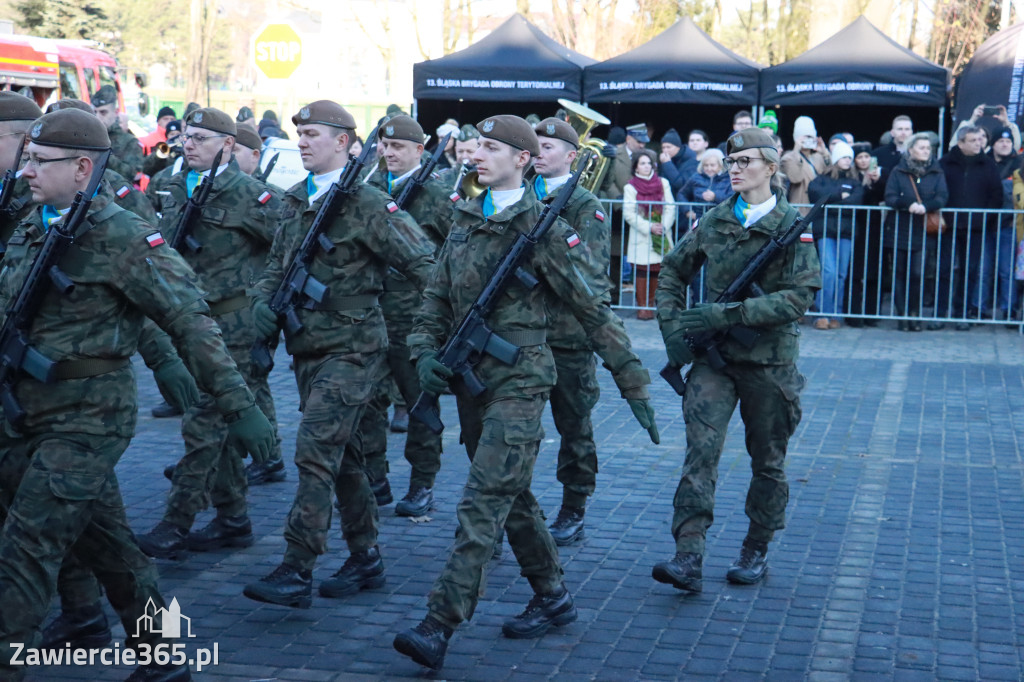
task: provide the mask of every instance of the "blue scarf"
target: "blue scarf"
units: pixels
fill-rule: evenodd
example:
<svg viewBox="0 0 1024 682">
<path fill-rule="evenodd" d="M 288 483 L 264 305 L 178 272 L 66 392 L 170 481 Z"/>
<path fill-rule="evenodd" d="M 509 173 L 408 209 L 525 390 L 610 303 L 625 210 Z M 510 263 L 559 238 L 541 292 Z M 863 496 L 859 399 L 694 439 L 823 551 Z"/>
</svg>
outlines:
<svg viewBox="0 0 1024 682">
<path fill-rule="evenodd" d="M 49 205 L 44 205 L 42 208 L 42 219 L 44 232 L 48 232 L 49 227 L 56 222 L 61 219 L 68 209 L 61 211 Z"/>
<path fill-rule="evenodd" d="M 535 177 L 534 184 L 534 190 L 539 200 L 543 200 L 548 195 L 549 191 L 547 187 L 546 179 L 538 175 Z"/>
<path fill-rule="evenodd" d="M 751 205 L 744 200 L 738 195 L 734 207 L 734 214 L 741 225 L 745 227 L 747 218 Z"/>
<path fill-rule="evenodd" d="M 490 188 L 488 188 L 485 193 L 483 204 L 483 214 L 486 219 L 496 213 Z"/>
<path fill-rule="evenodd" d="M 205 176 L 200 175 L 196 170 L 189 170 L 186 179 L 187 196 L 190 198 L 192 197 L 196 187 L 204 180 Z"/>
</svg>

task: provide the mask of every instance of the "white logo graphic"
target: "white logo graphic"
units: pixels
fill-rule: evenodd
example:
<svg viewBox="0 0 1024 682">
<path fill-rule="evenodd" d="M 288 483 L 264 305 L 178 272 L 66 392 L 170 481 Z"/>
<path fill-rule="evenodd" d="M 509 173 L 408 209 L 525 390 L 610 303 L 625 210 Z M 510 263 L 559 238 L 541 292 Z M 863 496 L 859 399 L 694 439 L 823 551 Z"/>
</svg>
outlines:
<svg viewBox="0 0 1024 682">
<path fill-rule="evenodd" d="M 176 639 L 182 637 L 182 621 L 186 622 L 186 636 L 190 638 L 195 637 L 191 630 L 191 618 L 182 615 L 178 600 L 174 598 L 168 608 L 157 608 L 151 597 L 147 603 L 144 615 L 138 618 L 134 637 L 139 638 L 145 633 L 159 634 L 168 639 Z M 156 622 L 159 617 L 159 626 Z"/>
</svg>

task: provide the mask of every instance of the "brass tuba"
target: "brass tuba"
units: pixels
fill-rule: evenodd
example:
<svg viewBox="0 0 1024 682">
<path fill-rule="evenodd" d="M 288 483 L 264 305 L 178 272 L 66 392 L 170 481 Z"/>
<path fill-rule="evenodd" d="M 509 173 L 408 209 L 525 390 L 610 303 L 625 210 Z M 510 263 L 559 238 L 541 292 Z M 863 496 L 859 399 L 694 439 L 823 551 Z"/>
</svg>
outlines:
<svg viewBox="0 0 1024 682">
<path fill-rule="evenodd" d="M 468 200 L 476 197 L 486 191 L 486 187 L 479 183 L 478 174 L 475 168 L 463 163 L 455 183 L 455 189 L 461 191 L 462 195 Z"/>
<path fill-rule="evenodd" d="M 579 136 L 580 142 L 579 153 L 570 170 L 575 172 L 581 160 L 588 159 L 588 165 L 580 181 L 580 185 L 591 192 L 596 194 L 600 188 L 608 171 L 611 159 L 602 155 L 606 143 L 599 138 L 589 137 L 590 132 L 596 125 L 607 125 L 611 123 L 608 118 L 584 105 L 565 99 L 559 99 L 558 103 L 569 113 L 569 124 Z M 590 154 L 583 153 L 590 150 Z"/>
</svg>

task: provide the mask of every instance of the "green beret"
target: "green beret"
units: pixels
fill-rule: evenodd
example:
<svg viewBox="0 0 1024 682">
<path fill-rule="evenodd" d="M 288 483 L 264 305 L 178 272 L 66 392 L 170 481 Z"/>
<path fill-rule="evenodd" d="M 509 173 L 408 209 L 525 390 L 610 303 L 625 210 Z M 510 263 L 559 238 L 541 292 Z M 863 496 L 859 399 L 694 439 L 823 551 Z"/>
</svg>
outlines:
<svg viewBox="0 0 1024 682">
<path fill-rule="evenodd" d="M 97 108 L 104 106 L 118 103 L 118 94 L 116 89 L 111 85 L 103 85 L 97 92 L 92 95 L 91 100 L 92 105 Z"/>
<path fill-rule="evenodd" d="M 456 136 L 456 140 L 460 142 L 466 142 L 472 139 L 479 139 L 480 134 L 476 127 L 467 123 L 462 126 Z"/>
<path fill-rule="evenodd" d="M 251 108 L 247 106 L 242 106 L 239 110 L 236 116 L 236 122 L 244 122 L 251 119 L 254 119 L 254 114 Z"/>
<path fill-rule="evenodd" d="M 770 133 L 761 128 L 748 128 L 731 135 L 728 139 L 728 153 L 731 154 L 741 151 L 751 149 L 765 148 L 776 149 L 774 141 Z"/>
<path fill-rule="evenodd" d="M 320 124 L 353 130 L 357 128 L 355 118 L 340 105 L 328 100 L 318 100 L 303 107 L 291 119 L 294 125 L 307 124 Z"/>
<path fill-rule="evenodd" d="M 535 126 L 534 130 L 538 137 L 545 137 L 563 140 L 578 149 L 579 145 L 579 137 L 575 130 L 565 121 L 554 117 L 550 117 L 541 121 Z"/>
<path fill-rule="evenodd" d="M 476 125 L 482 136 L 499 141 L 528 152 L 533 156 L 539 156 L 539 144 L 536 133 L 526 120 L 514 115 L 497 115 L 485 119 Z"/>
<path fill-rule="evenodd" d="M 400 106 L 396 104 L 390 104 L 386 110 L 386 114 L 388 117 L 392 117 L 400 115 L 404 115 L 404 112 Z"/>
<path fill-rule="evenodd" d="M 29 131 L 29 140 L 38 145 L 74 149 L 103 151 L 110 149 L 110 141 L 106 128 L 95 115 L 73 108 L 58 110 L 44 115 L 34 122 Z"/>
<path fill-rule="evenodd" d="M 381 126 L 378 134 L 380 138 L 404 140 L 408 140 L 418 144 L 423 144 L 424 140 L 424 133 L 422 128 L 419 123 L 412 118 L 404 114 L 400 114 L 392 117 Z"/>
<path fill-rule="evenodd" d="M 69 98 L 62 98 L 62 99 L 52 103 L 46 108 L 46 113 L 66 109 L 77 109 L 91 114 L 95 114 L 95 108 L 90 104 L 79 99 Z"/>
<path fill-rule="evenodd" d="M 228 135 L 233 137 L 237 135 L 237 127 L 235 121 L 227 113 L 215 108 L 210 107 L 198 109 L 192 112 L 185 120 L 185 124 L 223 134 Z"/>
<path fill-rule="evenodd" d="M 0 121 L 15 121 L 22 120 L 33 121 L 39 118 L 43 113 L 33 100 L 29 98 L 11 91 L 2 91 L 0 94 Z"/>
<path fill-rule="evenodd" d="M 262 141 L 257 132 L 247 125 L 242 125 L 237 127 L 237 133 L 235 136 L 236 143 L 253 150 L 260 150 L 262 147 Z"/>
</svg>

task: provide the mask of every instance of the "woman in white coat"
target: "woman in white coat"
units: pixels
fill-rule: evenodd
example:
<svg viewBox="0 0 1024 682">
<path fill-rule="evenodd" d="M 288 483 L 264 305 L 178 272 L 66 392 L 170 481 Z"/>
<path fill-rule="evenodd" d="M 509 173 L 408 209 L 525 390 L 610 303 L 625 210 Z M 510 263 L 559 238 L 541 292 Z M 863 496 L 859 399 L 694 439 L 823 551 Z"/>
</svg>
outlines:
<svg viewBox="0 0 1024 682">
<path fill-rule="evenodd" d="M 627 261 L 633 265 L 634 273 L 636 305 L 640 308 L 637 315 L 638 319 L 654 319 L 654 293 L 657 289 L 660 266 L 663 258 L 673 247 L 671 235 L 676 216 L 676 209 L 669 181 L 656 175 L 657 162 L 654 151 L 642 150 L 634 154 L 631 165 L 633 176 L 623 189 L 623 208 L 624 218 L 629 227 L 627 243 Z"/>
</svg>

